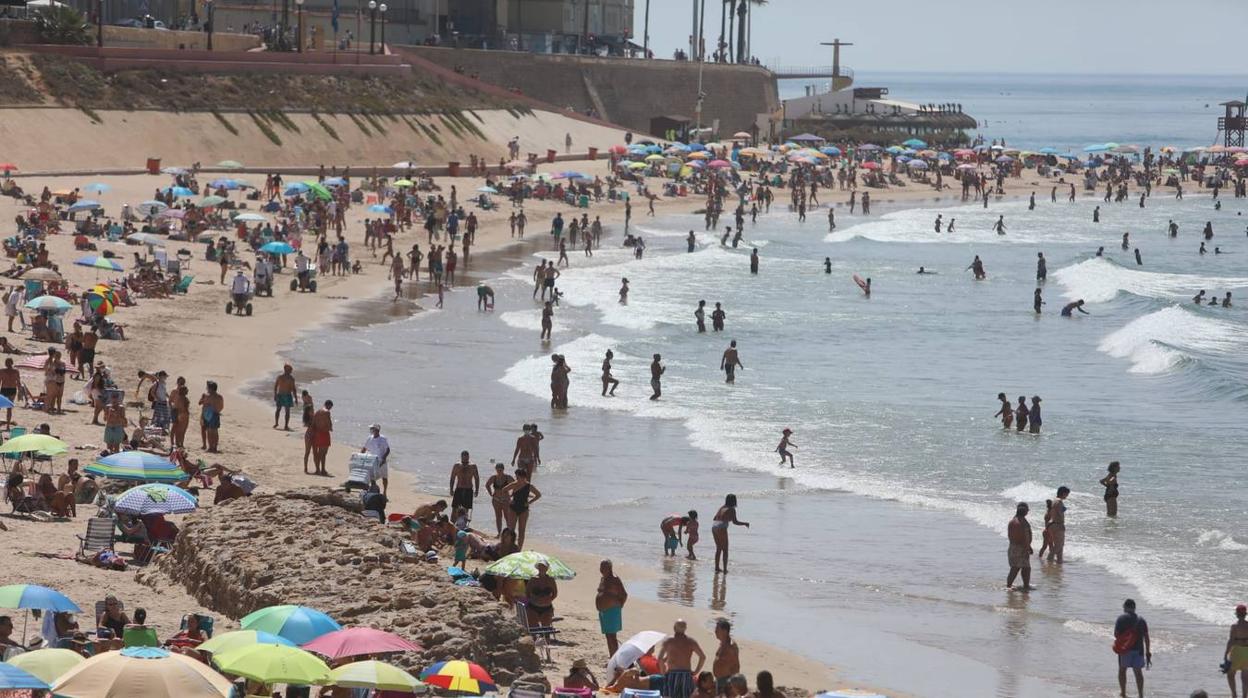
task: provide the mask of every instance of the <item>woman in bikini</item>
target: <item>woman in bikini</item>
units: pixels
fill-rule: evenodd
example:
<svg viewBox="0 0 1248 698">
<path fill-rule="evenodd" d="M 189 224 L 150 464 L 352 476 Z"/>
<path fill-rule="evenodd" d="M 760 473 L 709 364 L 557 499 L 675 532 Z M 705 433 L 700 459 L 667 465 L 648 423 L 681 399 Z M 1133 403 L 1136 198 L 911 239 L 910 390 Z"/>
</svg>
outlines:
<svg viewBox="0 0 1248 698">
<path fill-rule="evenodd" d="M 1107 517 L 1116 517 L 1117 513 L 1117 500 L 1119 493 L 1118 478 L 1118 474 L 1120 470 L 1120 462 L 1114 461 L 1108 465 L 1108 474 L 1098 482 L 1106 489 L 1103 497 L 1106 504 Z"/>
<path fill-rule="evenodd" d="M 538 489 L 530 483 L 528 471 L 524 469 L 517 469 L 516 474 L 516 480 L 510 484 L 503 490 L 510 499 L 510 503 L 508 511 L 508 527 L 516 532 L 518 549 L 523 549 L 528 518 L 531 505 L 540 499 L 542 495 Z"/>
<path fill-rule="evenodd" d="M 715 571 L 728 573 L 728 554 L 729 550 L 728 535 L 728 524 L 750 527 L 750 523 L 738 521 L 736 512 L 737 500 L 735 494 L 727 494 L 724 505 L 718 509 L 713 519 L 712 530 L 713 539 L 716 547 L 715 554 Z M 722 567 L 720 561 L 722 555 Z"/>
<path fill-rule="evenodd" d="M 1004 393 L 999 393 L 998 398 L 1001 403 L 1001 409 L 993 416 L 1001 418 L 1004 429 L 1008 430 L 1012 428 L 1014 416 L 1014 411 L 1011 403 Z"/>
</svg>

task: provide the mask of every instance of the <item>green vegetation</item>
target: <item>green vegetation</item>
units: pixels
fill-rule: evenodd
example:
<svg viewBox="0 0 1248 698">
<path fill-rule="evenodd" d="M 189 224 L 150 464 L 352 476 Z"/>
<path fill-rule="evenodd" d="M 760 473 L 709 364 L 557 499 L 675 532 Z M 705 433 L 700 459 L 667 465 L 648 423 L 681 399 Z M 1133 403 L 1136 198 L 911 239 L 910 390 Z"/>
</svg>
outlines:
<svg viewBox="0 0 1248 698">
<path fill-rule="evenodd" d="M 34 104 L 39 104 L 43 100 L 30 80 L 29 67 L 15 57 L 0 56 L 0 103 L 7 105 Z"/>
<path fill-rule="evenodd" d="M 67 5 L 55 3 L 46 8 L 42 8 L 35 13 L 35 24 L 41 43 L 69 45 L 85 45 L 90 43 L 92 39 L 91 28 L 80 13 Z"/>
<path fill-rule="evenodd" d="M 218 111 L 214 109 L 211 113 L 222 124 L 225 129 L 233 135 L 237 136 L 239 132 L 236 127 L 232 124 Z"/>
</svg>

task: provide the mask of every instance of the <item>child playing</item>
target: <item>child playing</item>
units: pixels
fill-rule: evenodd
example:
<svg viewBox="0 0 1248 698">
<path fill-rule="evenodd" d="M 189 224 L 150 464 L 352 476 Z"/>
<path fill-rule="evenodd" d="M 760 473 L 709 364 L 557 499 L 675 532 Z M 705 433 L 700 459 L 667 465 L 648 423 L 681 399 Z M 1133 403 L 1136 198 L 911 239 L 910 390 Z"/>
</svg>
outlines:
<svg viewBox="0 0 1248 698">
<path fill-rule="evenodd" d="M 1053 501 L 1050 499 L 1046 501 L 1046 512 L 1044 518 L 1044 528 L 1042 534 L 1042 539 L 1043 543 L 1038 555 L 1038 557 L 1043 558 L 1046 551 L 1052 544 L 1050 528 L 1051 524 L 1051 514 L 1053 505 Z"/>
<path fill-rule="evenodd" d="M 458 567 L 461 569 L 465 569 L 466 560 L 468 556 L 469 542 L 468 538 L 470 534 L 465 530 L 456 531 L 454 549 L 454 560 L 453 567 Z"/>
<path fill-rule="evenodd" d="M 783 465 L 787 459 L 792 469 L 794 465 L 793 455 L 787 450 L 790 448 L 796 448 L 796 446 L 790 443 L 790 438 L 792 431 L 787 428 L 782 431 L 782 439 L 775 450 L 780 454 L 781 458 L 779 465 Z"/>
<path fill-rule="evenodd" d="M 696 543 L 699 539 L 697 511 L 691 509 L 688 513 L 685 525 L 685 529 L 687 536 L 686 542 L 687 552 L 687 559 L 692 560 L 697 560 L 693 548 Z"/>
<path fill-rule="evenodd" d="M 674 556 L 681 545 L 684 530 L 688 524 L 688 518 L 673 514 L 663 519 L 660 526 L 662 532 L 664 536 L 664 552 L 665 556 Z"/>
</svg>

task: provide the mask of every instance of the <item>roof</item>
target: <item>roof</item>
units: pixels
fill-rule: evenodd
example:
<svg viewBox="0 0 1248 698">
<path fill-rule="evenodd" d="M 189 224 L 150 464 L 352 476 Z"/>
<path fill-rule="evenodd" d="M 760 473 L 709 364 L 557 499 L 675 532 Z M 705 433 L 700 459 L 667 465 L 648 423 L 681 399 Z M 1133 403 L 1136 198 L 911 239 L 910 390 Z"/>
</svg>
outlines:
<svg viewBox="0 0 1248 698">
<path fill-rule="evenodd" d="M 1235 100 L 1231 100 L 1231 101 L 1220 103 L 1220 106 L 1248 106 L 1248 104 L 1243 101 Z"/>
</svg>

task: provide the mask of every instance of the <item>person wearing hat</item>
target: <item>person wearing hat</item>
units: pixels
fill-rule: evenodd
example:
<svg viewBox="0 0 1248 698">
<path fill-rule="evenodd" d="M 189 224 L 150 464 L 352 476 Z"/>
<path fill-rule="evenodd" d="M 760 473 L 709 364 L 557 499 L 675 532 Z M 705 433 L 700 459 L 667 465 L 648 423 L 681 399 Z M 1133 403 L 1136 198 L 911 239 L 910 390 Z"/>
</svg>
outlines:
<svg viewBox="0 0 1248 698">
<path fill-rule="evenodd" d="M 588 689 L 594 691 L 599 690 L 599 683 L 588 666 L 586 660 L 582 659 L 577 659 L 573 663 L 568 675 L 564 678 L 562 688 Z"/>
<path fill-rule="evenodd" d="M 1236 622 L 1231 626 L 1224 657 L 1227 678 L 1232 697 L 1242 696 L 1248 698 L 1248 617 L 1248 606 L 1240 604 L 1235 607 Z M 1242 693 L 1237 693 L 1235 678 L 1236 672 L 1240 673 Z"/>
<path fill-rule="evenodd" d="M 388 458 L 391 450 L 387 438 L 381 434 L 380 425 L 375 423 L 370 426 L 370 436 L 366 440 L 361 449 L 360 453 L 370 453 L 378 458 L 378 465 L 374 474 L 374 478 L 382 480 L 382 494 L 388 494 Z"/>
<path fill-rule="evenodd" d="M 783 465 L 787 459 L 791 468 L 795 468 L 793 456 L 788 450 L 790 447 L 795 448 L 797 447 L 790 442 L 790 437 L 793 433 L 791 429 L 785 428 L 782 432 L 782 438 L 775 451 L 780 454 L 781 458 L 779 465 Z"/>
</svg>

